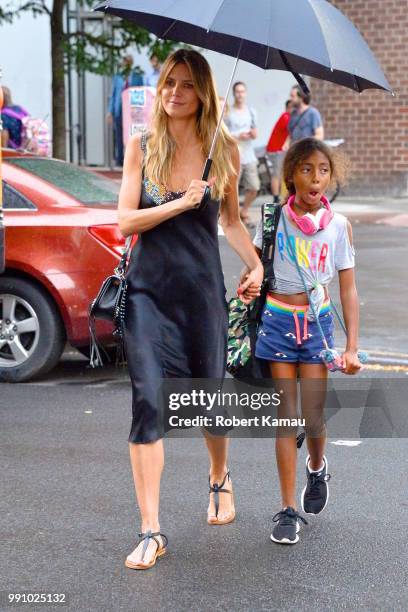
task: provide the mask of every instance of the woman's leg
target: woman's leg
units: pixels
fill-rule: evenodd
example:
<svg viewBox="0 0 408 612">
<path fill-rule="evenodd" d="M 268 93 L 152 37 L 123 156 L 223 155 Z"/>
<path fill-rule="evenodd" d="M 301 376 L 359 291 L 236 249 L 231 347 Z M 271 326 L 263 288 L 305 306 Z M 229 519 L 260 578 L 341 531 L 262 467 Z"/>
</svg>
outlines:
<svg viewBox="0 0 408 612">
<path fill-rule="evenodd" d="M 284 508 L 289 506 L 296 509 L 296 467 L 297 459 L 296 428 L 281 428 L 277 431 L 276 442 L 276 457 L 281 489 L 282 501 L 282 507 Z M 269 362 L 271 376 L 274 380 L 274 386 L 277 391 L 281 393 L 281 402 L 278 408 L 278 418 L 297 418 L 297 364 L 291 363 Z"/>
<path fill-rule="evenodd" d="M 309 466 L 311 470 L 318 470 L 322 467 L 327 435 L 324 417 L 324 410 L 327 392 L 327 382 L 328 372 L 325 364 L 300 364 L 300 380 L 302 415 L 305 420 L 307 440 L 307 445 L 310 457 Z"/>
<path fill-rule="evenodd" d="M 163 441 L 159 440 L 151 443 L 141 444 L 129 443 L 130 458 L 134 481 L 137 500 L 141 515 L 141 532 L 144 533 L 149 530 L 153 532 L 160 532 L 159 515 L 160 481 L 164 463 L 164 456 Z M 157 544 L 151 540 L 143 558 L 143 564 L 147 564 L 152 559 L 157 548 Z M 142 553 L 143 543 L 141 543 L 132 554 L 132 561 L 137 563 L 142 561 Z"/>
<path fill-rule="evenodd" d="M 210 463 L 209 475 L 211 484 L 217 483 L 220 485 L 224 479 L 228 469 L 228 454 L 229 440 L 227 437 L 215 436 L 204 430 L 204 435 L 209 455 Z M 222 520 L 220 521 L 228 520 L 235 512 L 232 494 L 219 493 L 219 508 L 218 515 L 216 518 L 214 499 L 214 495 L 210 494 L 210 501 L 208 509 L 208 517 L 209 521 Z M 232 491 L 231 481 L 227 478 L 222 488 Z"/>
</svg>

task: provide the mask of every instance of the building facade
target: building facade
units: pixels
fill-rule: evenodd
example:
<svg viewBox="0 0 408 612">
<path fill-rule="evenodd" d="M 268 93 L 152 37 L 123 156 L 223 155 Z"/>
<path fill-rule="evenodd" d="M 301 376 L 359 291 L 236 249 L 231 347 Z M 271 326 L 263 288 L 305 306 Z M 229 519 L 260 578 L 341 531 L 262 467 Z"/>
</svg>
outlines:
<svg viewBox="0 0 408 612">
<path fill-rule="evenodd" d="M 408 196 L 408 9 L 407 0 L 333 0 L 332 3 L 350 18 L 363 35 L 379 62 L 395 93 L 395 97 L 382 91 L 369 90 L 359 94 L 322 81 L 312 80 L 312 104 L 316 105 L 322 113 L 327 137 L 341 137 L 345 139 L 345 149 L 351 161 L 351 171 L 349 183 L 344 191 L 351 195 Z"/>
</svg>

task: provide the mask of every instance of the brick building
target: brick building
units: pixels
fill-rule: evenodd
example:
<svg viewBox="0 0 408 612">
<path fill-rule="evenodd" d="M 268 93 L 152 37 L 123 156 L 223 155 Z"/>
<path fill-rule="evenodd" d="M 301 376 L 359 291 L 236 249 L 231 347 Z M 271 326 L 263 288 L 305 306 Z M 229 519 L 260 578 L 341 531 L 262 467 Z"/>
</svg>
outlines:
<svg viewBox="0 0 408 612">
<path fill-rule="evenodd" d="M 377 90 L 367 90 L 360 94 L 326 82 L 313 80 L 312 87 L 312 104 L 318 107 L 324 118 L 326 137 L 343 137 L 346 141 L 346 151 L 352 162 L 350 181 L 344 192 L 351 195 L 408 196 L 408 9 L 407 0 L 331 0 L 334 5 L 353 21 L 376 56 L 397 97 Z"/>
</svg>

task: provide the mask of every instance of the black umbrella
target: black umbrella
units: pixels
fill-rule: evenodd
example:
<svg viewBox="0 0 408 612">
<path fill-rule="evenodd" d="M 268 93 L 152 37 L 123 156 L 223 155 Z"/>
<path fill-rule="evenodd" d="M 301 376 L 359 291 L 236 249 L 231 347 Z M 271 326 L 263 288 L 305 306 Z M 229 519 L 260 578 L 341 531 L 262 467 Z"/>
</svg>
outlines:
<svg viewBox="0 0 408 612">
<path fill-rule="evenodd" d="M 359 92 L 371 88 L 392 91 L 372 52 L 357 29 L 341 12 L 325 0 L 238 0 L 117 0 L 107 0 L 94 8 L 134 22 L 161 38 L 194 45 L 235 57 L 236 61 L 229 85 L 221 115 L 203 175 L 203 180 L 207 180 L 216 141 L 230 88 L 235 74 L 238 60 L 242 59 L 265 69 L 274 69 L 292 72 L 304 90 L 308 90 L 299 73 L 345 86 Z"/>
</svg>

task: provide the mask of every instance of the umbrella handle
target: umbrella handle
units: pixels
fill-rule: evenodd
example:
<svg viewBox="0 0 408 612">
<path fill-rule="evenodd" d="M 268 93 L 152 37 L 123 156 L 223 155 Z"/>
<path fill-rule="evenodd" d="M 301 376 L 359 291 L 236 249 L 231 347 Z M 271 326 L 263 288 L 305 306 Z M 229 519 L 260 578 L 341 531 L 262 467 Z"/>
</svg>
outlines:
<svg viewBox="0 0 408 612">
<path fill-rule="evenodd" d="M 201 201 L 196 208 L 198 210 L 204 210 L 208 204 L 211 198 L 211 189 L 207 186 Z M 208 158 L 206 162 L 201 180 L 207 181 L 208 179 L 212 164 L 212 159 Z"/>
</svg>

